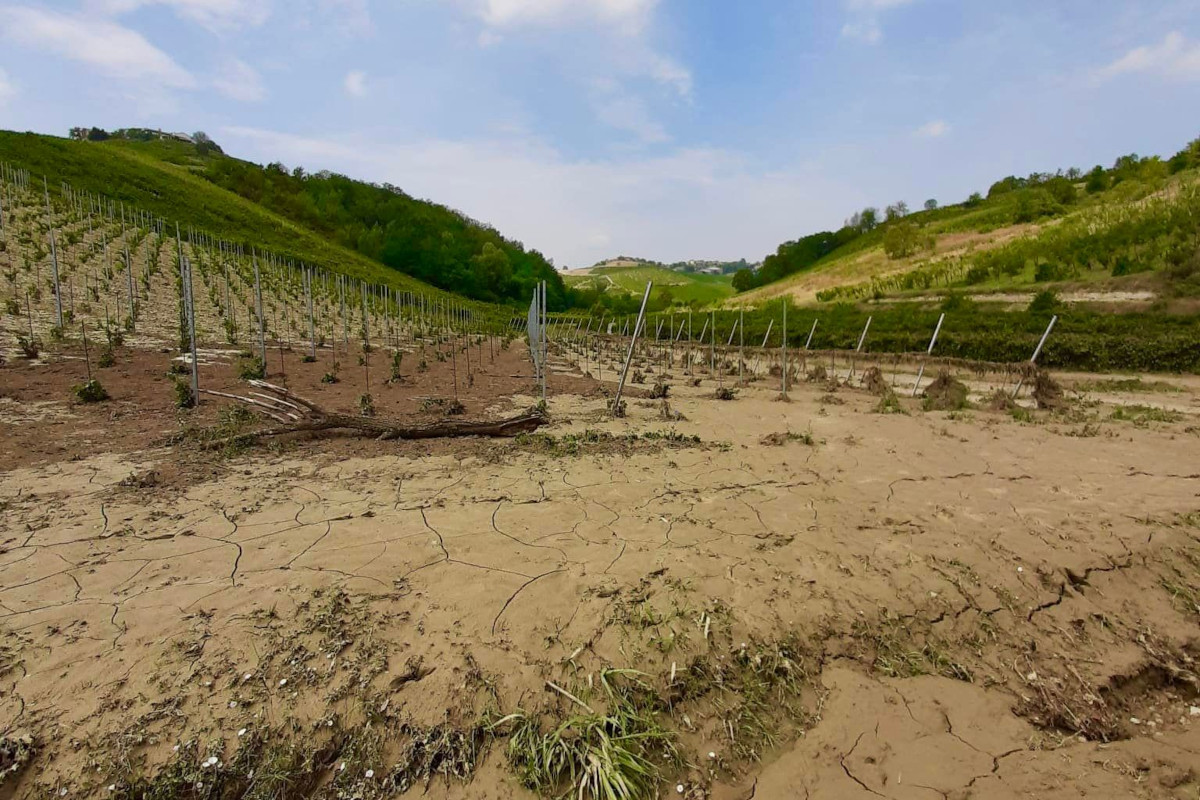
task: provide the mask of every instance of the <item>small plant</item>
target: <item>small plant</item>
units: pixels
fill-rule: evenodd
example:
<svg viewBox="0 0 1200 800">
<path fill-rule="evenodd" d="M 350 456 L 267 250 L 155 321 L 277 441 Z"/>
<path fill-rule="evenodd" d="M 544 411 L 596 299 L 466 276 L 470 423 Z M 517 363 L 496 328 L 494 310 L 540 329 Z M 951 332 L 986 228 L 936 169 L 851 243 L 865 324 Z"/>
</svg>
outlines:
<svg viewBox="0 0 1200 800">
<path fill-rule="evenodd" d="M 97 363 L 100 368 L 109 368 L 115 365 L 115 352 L 111 346 L 106 346 L 102 351 L 98 359 Z"/>
<path fill-rule="evenodd" d="M 176 379 L 172 381 L 173 387 L 175 406 L 181 409 L 189 409 L 195 407 L 196 403 L 196 397 L 189 382 L 185 380 Z"/>
<path fill-rule="evenodd" d="M 648 396 L 652 399 L 663 399 L 668 398 L 670 386 L 661 377 L 653 386 Z"/>
<path fill-rule="evenodd" d="M 907 415 L 908 413 L 903 407 L 897 394 L 889 388 L 888 392 L 882 396 L 874 409 L 875 413 L 886 414 L 896 414 Z"/>
<path fill-rule="evenodd" d="M 18 336 L 18 347 L 21 352 L 23 358 L 30 360 L 34 360 L 38 358 L 40 354 L 40 343 L 35 339 L 31 340 L 22 336 Z"/>
<path fill-rule="evenodd" d="M 22 310 L 20 302 L 14 298 L 10 298 L 5 301 L 6 312 L 12 316 L 20 316 Z"/>
<path fill-rule="evenodd" d="M 120 347 L 124 345 L 125 340 L 123 331 L 109 324 L 105 328 L 105 334 L 108 344 L 111 348 Z"/>
<path fill-rule="evenodd" d="M 245 353 L 239 357 L 238 368 L 238 377 L 242 380 L 262 380 L 265 376 L 265 366 L 261 358 L 254 356 L 247 357 Z"/>
<path fill-rule="evenodd" d="M 402 382 L 403 378 L 401 374 L 401 366 L 403 355 L 402 351 L 398 350 L 393 352 L 391 363 L 391 371 L 387 382 L 392 384 Z"/>
<path fill-rule="evenodd" d="M 460 415 L 465 413 L 465 407 L 457 398 L 448 402 L 445 408 L 445 413 L 448 415 Z"/>
<path fill-rule="evenodd" d="M 364 417 L 372 417 L 376 416 L 376 409 L 371 394 L 364 394 L 359 397 L 358 403 L 360 415 Z"/>
<path fill-rule="evenodd" d="M 428 363 L 423 357 L 417 366 L 418 372 L 424 372 L 428 371 Z"/>
<path fill-rule="evenodd" d="M 50 339 L 52 342 L 59 343 L 64 342 L 66 337 L 63 327 L 57 326 L 51 326 L 50 333 Z M 64 323 L 65 321 L 65 315 L 64 313 Z"/>
<path fill-rule="evenodd" d="M 730 387 L 722 386 L 717 388 L 714 394 L 714 398 L 718 400 L 728 401 L 735 400 L 737 395 L 737 390 Z"/>
<path fill-rule="evenodd" d="M 110 396 L 98 380 L 93 378 L 84 383 L 72 387 L 72 391 L 79 402 L 87 404 L 101 402 L 108 400 Z"/>
<path fill-rule="evenodd" d="M 321 379 L 321 382 L 327 384 L 335 384 L 340 382 L 340 379 L 334 371 L 324 373 Z"/>
<path fill-rule="evenodd" d="M 306 354 L 302 359 L 302 363 L 314 363 L 317 361 L 316 357 L 311 354 Z"/>
<path fill-rule="evenodd" d="M 634 384 L 644 384 L 646 379 L 645 374 L 640 370 L 635 369 L 632 376 L 631 381 Z"/>
</svg>

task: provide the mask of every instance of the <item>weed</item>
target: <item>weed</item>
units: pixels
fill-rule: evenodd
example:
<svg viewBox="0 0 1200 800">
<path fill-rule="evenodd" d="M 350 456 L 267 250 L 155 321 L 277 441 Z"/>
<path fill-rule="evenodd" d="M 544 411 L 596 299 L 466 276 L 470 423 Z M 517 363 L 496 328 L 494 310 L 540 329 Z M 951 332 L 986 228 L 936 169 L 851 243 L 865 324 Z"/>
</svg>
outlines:
<svg viewBox="0 0 1200 800">
<path fill-rule="evenodd" d="M 488 727 L 492 731 L 512 725 L 508 746 L 508 758 L 524 786 L 542 795 L 570 795 L 581 800 L 629 800 L 653 796 L 663 767 L 676 765 L 679 760 L 674 734 L 659 725 L 656 711 L 647 699 L 652 694 L 636 671 L 608 669 L 599 673 L 607 710 L 600 713 L 585 705 L 581 712 L 568 715 L 544 733 L 542 717 L 519 711 L 501 718 Z"/>
<path fill-rule="evenodd" d="M 36 360 L 40 354 L 40 343 L 35 339 L 31 340 L 22 336 L 18 336 L 18 347 L 21 352 L 23 358 L 30 360 Z"/>
<path fill-rule="evenodd" d="M 1184 420 L 1184 415 L 1178 412 L 1144 405 L 1120 406 L 1111 413 L 1110 418 L 1117 421 L 1128 421 L 1139 427 L 1147 427 L 1151 422 L 1168 423 L 1174 423 Z"/>
<path fill-rule="evenodd" d="M 115 363 L 115 352 L 111 346 L 106 346 L 102 351 L 98 359 L 97 363 L 100 368 L 107 368 L 112 367 Z"/>
<path fill-rule="evenodd" d="M 942 370 L 925 391 L 922 406 L 924 411 L 958 411 L 968 407 L 968 390 L 965 384 L 955 378 L 946 370 Z"/>
<path fill-rule="evenodd" d="M 884 414 L 893 414 L 908 415 L 908 411 L 903 406 L 897 394 L 889 388 L 887 392 L 881 397 L 874 409 L 875 413 Z"/>
</svg>

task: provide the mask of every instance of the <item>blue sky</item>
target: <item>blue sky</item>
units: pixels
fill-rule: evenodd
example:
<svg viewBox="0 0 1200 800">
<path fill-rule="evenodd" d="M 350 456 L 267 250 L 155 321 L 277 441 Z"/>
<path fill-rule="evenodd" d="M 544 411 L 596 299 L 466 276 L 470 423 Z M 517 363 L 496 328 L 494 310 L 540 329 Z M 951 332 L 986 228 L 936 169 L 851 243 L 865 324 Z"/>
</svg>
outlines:
<svg viewBox="0 0 1200 800">
<path fill-rule="evenodd" d="M 0 0 L 0 127 L 64 135 L 74 125 L 204 130 L 234 155 L 397 184 L 413 194 L 452 206 L 549 255 L 561 267 L 578 267 L 618 253 L 667 260 L 699 258 L 760 259 L 783 241 L 839 224 L 857 208 L 905 200 L 914 208 L 930 197 L 952 203 L 1008 174 L 1110 163 L 1121 153 L 1171 154 L 1200 133 L 1200 0 L 738 0 L 21 0 Z"/>
</svg>

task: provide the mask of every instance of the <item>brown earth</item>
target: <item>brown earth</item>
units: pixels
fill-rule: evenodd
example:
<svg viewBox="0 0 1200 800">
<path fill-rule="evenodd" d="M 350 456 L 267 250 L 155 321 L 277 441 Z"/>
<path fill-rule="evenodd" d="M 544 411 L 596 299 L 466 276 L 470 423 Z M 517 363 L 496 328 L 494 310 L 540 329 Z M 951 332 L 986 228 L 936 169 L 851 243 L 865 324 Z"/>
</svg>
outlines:
<svg viewBox="0 0 1200 800">
<path fill-rule="evenodd" d="M 1200 429 L 1194 412 L 1130 420 L 1078 398 L 1061 411 L 923 413 L 906 390 L 888 415 L 866 391 L 795 383 L 785 404 L 772 380 L 740 388 L 734 401 L 716 402 L 710 377 L 695 386 L 672 367 L 670 406 L 685 419 L 664 423 L 659 403 L 630 397 L 626 419 L 605 419 L 603 393 L 561 359 L 550 382 L 552 426 L 522 440 L 419 444 L 327 437 L 219 454 L 164 442 L 184 424 L 216 422 L 218 401 L 187 413 L 173 408 L 165 353 L 125 351 L 101 377 L 115 399 L 90 407 L 67 400 L 83 366 L 72 359 L 0 370 L 0 733 L 0 743 L 32 742 L 32 759 L 0 784 L 0 797 L 131 796 L 150 779 L 161 797 L 205 797 L 219 785 L 247 796 L 530 798 L 506 756 L 514 723 L 486 724 L 518 709 L 556 721 L 607 702 L 600 684 L 607 668 L 638 669 L 656 719 L 675 734 L 680 761 L 662 765 L 661 796 L 697 798 L 883 798 L 1080 797 L 1195 798 L 1200 790 L 1200 706 L 1195 661 L 1200 655 Z M 516 342 L 460 393 L 470 416 L 503 415 L 535 403 L 527 352 Z M 381 415 L 421 415 L 422 398 L 452 394 L 444 363 L 387 388 L 384 356 L 377 354 L 371 388 Z M 320 384 L 328 363 L 301 364 L 297 352 L 285 364 L 290 387 L 333 407 L 355 408 L 360 368 L 343 366 L 343 384 Z M 232 364 L 214 355 L 201 372 L 205 385 L 241 392 Z M 1197 407 L 1190 389 L 1173 404 Z"/>
</svg>

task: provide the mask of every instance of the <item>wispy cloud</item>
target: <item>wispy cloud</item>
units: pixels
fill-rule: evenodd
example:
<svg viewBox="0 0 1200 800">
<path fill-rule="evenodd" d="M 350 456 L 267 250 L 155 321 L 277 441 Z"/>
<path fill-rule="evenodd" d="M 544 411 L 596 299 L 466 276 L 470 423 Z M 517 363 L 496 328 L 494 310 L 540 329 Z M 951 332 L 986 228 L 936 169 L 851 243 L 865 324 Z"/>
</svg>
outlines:
<svg viewBox="0 0 1200 800">
<path fill-rule="evenodd" d="M 474 11 L 488 26 L 503 27 L 527 24 L 551 25 L 567 23 L 589 22 L 618 27 L 631 34 L 640 32 L 645 26 L 658 0 L 467 0 Z"/>
<path fill-rule="evenodd" d="M 213 86 L 227 97 L 243 102 L 259 102 L 267 96 L 260 74 L 250 65 L 239 59 L 230 57 L 223 62 L 213 82 Z"/>
<path fill-rule="evenodd" d="M 366 81 L 367 77 L 365 72 L 358 70 L 353 70 L 346 74 L 343 84 L 346 93 L 354 97 L 364 97 L 367 93 Z"/>
<path fill-rule="evenodd" d="M 165 53 L 150 43 L 140 34 L 111 21 L 22 6 L 0 6 L 0 35 L 20 45 L 84 63 L 109 77 L 137 81 L 156 87 L 189 88 L 197 85 L 193 76 Z"/>
<path fill-rule="evenodd" d="M 652 118 L 644 102 L 638 97 L 625 91 L 619 82 L 609 80 L 597 80 L 593 86 L 592 101 L 597 118 L 606 125 L 617 130 L 632 133 L 641 141 L 648 144 L 667 142 L 670 138 L 663 125 Z"/>
<path fill-rule="evenodd" d="M 1128 74 L 1145 73 L 1178 80 L 1200 80 L 1200 42 L 1190 41 L 1178 31 L 1169 32 L 1161 43 L 1135 48 L 1110 64 L 1096 71 L 1095 78 L 1102 81 Z"/>
<path fill-rule="evenodd" d="M 86 0 L 86 7 L 97 12 L 114 15 L 125 14 L 146 6 L 159 5 L 171 8 L 180 16 L 215 31 L 226 31 L 246 27 L 254 27 L 263 24 L 271 15 L 271 3 L 267 0 Z"/>
<path fill-rule="evenodd" d="M 883 31 L 879 16 L 884 12 L 910 4 L 914 0 L 845 0 L 845 6 L 850 17 L 841 30 L 842 37 L 859 41 L 871 45 L 879 43 L 883 38 Z"/>
<path fill-rule="evenodd" d="M 940 138 L 946 136 L 950 131 L 950 126 L 943 120 L 938 119 L 928 122 L 921 126 L 914 132 L 917 137 L 922 138 Z"/>
</svg>

